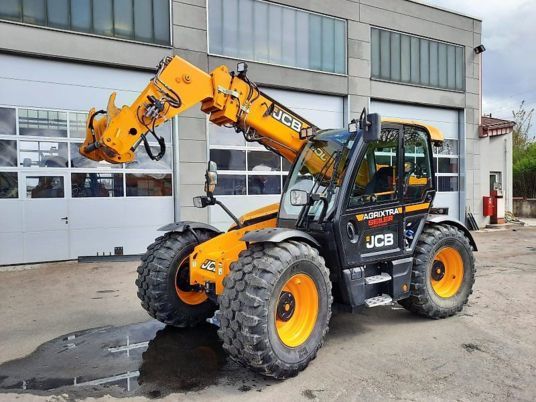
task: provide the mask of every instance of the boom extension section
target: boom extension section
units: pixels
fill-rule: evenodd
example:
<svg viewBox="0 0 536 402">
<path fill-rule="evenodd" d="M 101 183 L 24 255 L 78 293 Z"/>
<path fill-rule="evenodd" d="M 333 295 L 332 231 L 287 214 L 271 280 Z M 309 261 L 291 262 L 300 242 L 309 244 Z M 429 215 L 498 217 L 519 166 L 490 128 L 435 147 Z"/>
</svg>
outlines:
<svg viewBox="0 0 536 402">
<path fill-rule="evenodd" d="M 97 161 L 104 160 L 111 163 L 127 163 L 135 160 L 135 150 L 143 141 L 150 158 L 159 160 L 165 152 L 164 140 L 156 135 L 155 128 L 175 116 L 180 114 L 201 101 L 201 111 L 209 114 L 211 122 L 220 126 L 234 127 L 237 132 L 242 132 L 246 140 L 258 142 L 287 159 L 291 164 L 295 160 L 307 138 L 316 132 L 317 128 L 304 119 L 261 92 L 246 76 L 247 67 L 246 63 L 240 63 L 238 73 L 230 72 L 226 66 L 222 65 L 208 74 L 178 56 L 164 58 L 158 66 L 156 75 L 133 103 L 120 109 L 115 106 L 115 92 L 110 97 L 106 111 L 91 109 L 88 116 L 86 138 L 80 149 L 80 153 L 90 159 Z M 160 154 L 153 155 L 145 137 L 150 134 L 154 135 L 160 144 Z"/>
</svg>

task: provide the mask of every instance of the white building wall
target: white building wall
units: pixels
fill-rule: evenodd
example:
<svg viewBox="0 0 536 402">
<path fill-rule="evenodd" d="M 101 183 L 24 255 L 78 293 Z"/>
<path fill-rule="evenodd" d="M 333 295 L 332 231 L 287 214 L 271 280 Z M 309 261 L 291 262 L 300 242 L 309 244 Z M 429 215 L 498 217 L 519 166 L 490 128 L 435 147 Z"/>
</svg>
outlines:
<svg viewBox="0 0 536 402">
<path fill-rule="evenodd" d="M 512 135 L 504 135 L 481 138 L 478 141 L 481 154 L 480 162 L 481 167 L 479 180 L 481 197 L 490 195 L 490 172 L 501 172 L 503 194 L 505 201 L 505 207 L 506 211 L 513 211 L 513 175 L 512 168 L 513 162 L 512 158 L 513 140 Z M 489 217 L 485 217 L 484 224 L 489 224 Z"/>
<path fill-rule="evenodd" d="M 26 144 L 62 144 L 67 146 L 70 154 L 65 161 L 78 157 L 78 153 L 69 146 L 80 142 L 80 137 L 49 137 L 14 135 L 10 134 L 1 136 L 3 140 L 17 141 L 19 153 L 17 167 L 0 167 L 2 171 L 16 172 L 18 176 L 18 199 L 0 199 L 0 265 L 28 262 L 60 260 L 100 254 L 113 254 L 116 247 L 122 247 L 125 254 L 140 254 L 159 235 L 157 228 L 174 220 L 173 196 L 126 196 L 126 181 L 123 181 L 123 197 L 74 198 L 71 193 L 71 173 L 122 174 L 126 180 L 133 175 L 149 174 L 153 177 L 160 177 L 164 174 L 172 174 L 171 164 L 152 165 L 148 168 L 138 165 L 118 169 L 95 167 L 72 169 L 67 166 L 62 167 L 24 166 L 21 153 Z M 55 110 L 65 113 L 77 112 L 86 113 L 91 107 L 104 108 L 111 92 L 117 91 L 117 105 L 132 103 L 153 75 L 145 72 L 0 54 L 0 106 L 18 110 L 37 109 Z M 26 176 L 61 176 L 64 181 L 64 197 L 51 199 L 30 199 L 27 193 Z M 163 126 L 161 132 L 171 139 L 170 126 Z M 168 153 L 171 160 L 174 147 L 168 146 Z"/>
</svg>

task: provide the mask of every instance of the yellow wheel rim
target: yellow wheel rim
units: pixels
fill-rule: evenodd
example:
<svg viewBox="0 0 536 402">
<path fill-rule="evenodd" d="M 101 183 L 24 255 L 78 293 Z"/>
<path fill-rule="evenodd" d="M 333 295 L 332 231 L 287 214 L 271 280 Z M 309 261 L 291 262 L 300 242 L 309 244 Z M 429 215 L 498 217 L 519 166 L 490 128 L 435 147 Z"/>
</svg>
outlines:
<svg viewBox="0 0 536 402">
<path fill-rule="evenodd" d="M 462 284 L 464 275 L 464 267 L 462 257 L 458 250 L 452 247 L 443 247 L 437 252 L 432 265 L 431 277 L 430 277 L 432 288 L 437 295 L 442 298 L 449 298 L 457 294 Z"/>
<path fill-rule="evenodd" d="M 188 256 L 182 260 L 175 274 L 175 288 L 177 295 L 182 302 L 189 305 L 197 305 L 202 303 L 208 299 L 207 295 L 203 292 L 196 291 L 192 290 L 188 290 L 189 286 L 189 278 L 188 274 L 189 270 L 189 256 Z"/>
<path fill-rule="evenodd" d="M 318 317 L 319 303 L 318 289 L 314 281 L 306 274 L 301 273 L 294 275 L 285 283 L 279 296 L 279 299 L 276 305 L 275 320 L 277 333 L 282 343 L 289 347 L 296 347 L 302 345 L 309 337 L 313 331 Z"/>
</svg>

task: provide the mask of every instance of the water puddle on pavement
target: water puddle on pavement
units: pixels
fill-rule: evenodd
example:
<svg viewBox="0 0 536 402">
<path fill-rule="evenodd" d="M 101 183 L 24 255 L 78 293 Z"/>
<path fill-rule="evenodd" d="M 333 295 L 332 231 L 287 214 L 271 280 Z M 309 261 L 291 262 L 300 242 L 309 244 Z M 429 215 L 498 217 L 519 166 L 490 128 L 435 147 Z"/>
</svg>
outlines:
<svg viewBox="0 0 536 402">
<path fill-rule="evenodd" d="M 155 320 L 121 327 L 109 327 L 80 331 L 57 338 L 41 345 L 31 354 L 23 358 L 0 364 L 0 392 L 12 392 L 48 395 L 53 394 L 66 394 L 74 398 L 108 394 L 119 397 L 124 396 L 143 395 L 156 398 L 175 392 L 197 391 L 215 384 L 233 387 L 240 391 L 260 391 L 275 382 L 254 374 L 228 359 L 222 347 L 214 326 L 206 325 L 191 329 L 168 328 Z"/>
</svg>

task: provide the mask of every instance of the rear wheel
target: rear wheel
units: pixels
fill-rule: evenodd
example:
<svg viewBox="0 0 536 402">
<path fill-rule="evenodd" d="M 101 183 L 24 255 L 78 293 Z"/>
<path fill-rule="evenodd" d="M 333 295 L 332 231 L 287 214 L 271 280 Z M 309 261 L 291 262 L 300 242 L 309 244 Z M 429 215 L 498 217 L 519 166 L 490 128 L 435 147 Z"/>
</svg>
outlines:
<svg viewBox="0 0 536 402">
<path fill-rule="evenodd" d="M 425 228 L 419 240 L 415 252 L 411 286 L 411 296 L 399 302 L 402 306 L 415 313 L 431 318 L 444 318 L 455 314 L 460 311 L 467 302 L 475 279 L 475 268 L 473 252 L 468 239 L 458 228 L 448 225 L 430 225 Z"/>
<path fill-rule="evenodd" d="M 328 329 L 332 300 L 329 272 L 317 250 L 307 244 L 294 241 L 287 241 L 277 244 L 256 244 L 241 253 L 238 261 L 232 265 L 230 274 L 224 280 L 225 289 L 220 299 L 221 325 L 218 333 L 223 341 L 224 348 L 237 361 L 261 374 L 281 379 L 294 376 L 302 370 L 314 359 Z"/>
<path fill-rule="evenodd" d="M 213 237 L 213 233 L 206 231 L 197 231 L 197 240 L 191 232 L 170 232 L 156 239 L 154 243 L 148 247 L 147 251 L 142 258 L 142 263 L 138 268 L 138 278 L 136 282 L 138 289 L 138 296 L 144 309 L 154 318 L 166 324 L 181 327 L 190 327 L 198 324 L 214 314 L 215 306 L 208 298 L 203 290 L 190 286 L 189 279 L 189 257 L 198 242 L 203 242 Z"/>
</svg>

